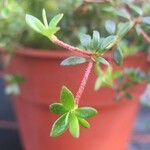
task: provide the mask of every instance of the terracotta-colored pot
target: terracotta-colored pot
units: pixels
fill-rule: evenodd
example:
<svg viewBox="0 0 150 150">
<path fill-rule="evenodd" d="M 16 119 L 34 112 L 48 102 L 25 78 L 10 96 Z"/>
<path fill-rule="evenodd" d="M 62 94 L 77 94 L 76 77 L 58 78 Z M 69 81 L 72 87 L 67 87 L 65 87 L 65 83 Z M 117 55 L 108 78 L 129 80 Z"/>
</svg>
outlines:
<svg viewBox="0 0 150 150">
<path fill-rule="evenodd" d="M 79 65 L 78 66 L 64 67 L 60 66 L 60 62 L 65 58 L 74 54 L 63 51 L 59 52 L 49 51 L 39 51 L 31 49 L 20 49 L 16 54 L 9 68 L 12 73 L 17 73 L 23 75 L 26 79 L 26 83 L 24 83 L 21 89 L 21 95 L 14 99 L 15 106 L 23 142 L 25 150 L 95 150 L 126 150 L 129 141 L 134 120 L 138 110 L 139 101 L 139 96 L 143 90 L 143 86 L 137 86 L 133 90 L 134 98 L 132 101 L 124 100 L 117 103 L 113 100 L 114 94 L 112 90 L 107 88 L 103 88 L 97 92 L 94 91 L 94 84 L 96 77 L 93 70 L 91 74 L 84 93 L 82 97 L 80 105 L 88 106 L 92 106 L 96 108 L 99 112 L 97 116 L 90 120 L 91 125 L 91 129 L 81 129 L 81 134 L 79 139 L 75 139 L 67 133 L 57 138 L 53 138 L 49 137 L 49 133 L 52 125 L 58 116 L 54 115 L 50 113 L 48 108 L 49 104 L 54 102 L 59 101 L 60 92 L 62 85 L 65 85 L 75 93 L 76 93 L 79 86 L 85 70 L 87 64 Z M 129 67 L 140 67 L 144 69 L 147 64 L 145 60 L 146 58 L 144 54 L 140 54 L 126 58 L 124 62 L 124 66 Z"/>
</svg>

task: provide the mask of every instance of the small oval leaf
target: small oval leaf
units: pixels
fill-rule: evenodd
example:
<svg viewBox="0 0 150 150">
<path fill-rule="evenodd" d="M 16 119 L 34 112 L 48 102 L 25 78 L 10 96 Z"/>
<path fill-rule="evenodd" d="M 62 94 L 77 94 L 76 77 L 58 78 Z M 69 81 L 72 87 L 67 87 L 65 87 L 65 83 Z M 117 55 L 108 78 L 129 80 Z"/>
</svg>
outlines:
<svg viewBox="0 0 150 150">
<path fill-rule="evenodd" d="M 91 42 L 91 36 L 86 34 L 81 34 L 80 37 L 80 42 L 83 47 L 88 50 Z"/>
<path fill-rule="evenodd" d="M 51 28 L 56 27 L 59 22 L 63 17 L 63 14 L 59 14 L 55 16 L 54 16 L 49 23 L 49 27 Z"/>
<path fill-rule="evenodd" d="M 120 77 L 124 74 L 123 73 L 122 71 L 117 71 L 113 73 L 113 79 L 115 79 Z"/>
<path fill-rule="evenodd" d="M 97 114 L 97 110 L 91 107 L 82 107 L 80 108 L 79 108 L 75 110 L 75 114 L 79 117 L 84 118 L 89 118 L 95 116 Z"/>
<path fill-rule="evenodd" d="M 61 102 L 66 109 L 69 110 L 73 109 L 75 106 L 75 102 L 74 95 L 72 93 L 67 87 L 63 86 L 61 91 L 61 95 L 60 100 L 61 98 Z"/>
<path fill-rule="evenodd" d="M 90 44 L 90 49 L 96 51 L 99 49 L 100 41 L 100 33 L 98 31 L 94 30 L 93 33 L 93 37 Z"/>
<path fill-rule="evenodd" d="M 66 59 L 61 62 L 61 65 L 65 66 L 76 65 L 81 64 L 86 62 L 86 59 L 82 57 L 73 56 L 71 57 L 70 57 Z"/>
<path fill-rule="evenodd" d="M 99 90 L 103 83 L 103 77 L 98 77 L 95 83 L 95 88 L 94 88 L 96 91 Z"/>
<path fill-rule="evenodd" d="M 143 14 L 143 12 L 141 8 L 135 5 L 129 5 L 132 10 L 138 14 L 141 15 Z"/>
<path fill-rule="evenodd" d="M 110 65 L 108 61 L 102 57 L 100 57 L 96 59 L 96 62 L 101 63 L 101 64 L 109 66 Z"/>
<path fill-rule="evenodd" d="M 144 16 L 146 17 L 142 17 L 143 24 L 144 23 L 150 25 L 150 16 Z"/>
<path fill-rule="evenodd" d="M 118 10 L 114 12 L 117 14 L 115 15 L 117 15 L 124 18 L 129 19 L 131 18 L 131 16 L 127 10 L 123 8 Z"/>
<path fill-rule="evenodd" d="M 43 8 L 42 13 L 43 21 L 46 28 L 48 28 L 48 24 L 46 14 L 45 8 L 44 10 Z"/>
<path fill-rule="evenodd" d="M 79 129 L 79 123 L 78 119 L 74 114 L 70 114 L 69 121 L 69 130 L 73 137 L 78 138 L 79 136 L 79 134 L 80 130 L 79 132 L 80 127 Z"/>
<path fill-rule="evenodd" d="M 142 29 L 140 25 L 139 24 L 137 25 L 136 26 L 135 28 L 137 33 L 139 36 L 142 31 Z"/>
<path fill-rule="evenodd" d="M 52 127 L 52 129 L 50 135 L 50 136 L 55 137 L 56 137 L 64 133 L 68 127 L 69 119 L 68 120 L 69 116 L 69 113 L 63 115 L 55 121 Z"/>
<path fill-rule="evenodd" d="M 117 34 L 120 38 L 124 36 L 133 26 L 133 23 L 131 22 L 127 22 L 125 23 L 119 23 L 117 27 L 118 28 L 117 33 Z"/>
<path fill-rule="evenodd" d="M 104 39 L 103 40 L 101 44 L 101 49 L 107 49 L 111 48 L 110 45 L 112 46 L 112 45 L 116 39 L 116 36 L 112 35 L 109 36 Z"/>
<path fill-rule="evenodd" d="M 40 20 L 35 17 L 31 15 L 27 14 L 26 17 L 26 23 L 33 29 L 37 32 L 38 32 L 42 34 L 43 34 L 44 31 L 45 33 L 45 27 Z"/>
<path fill-rule="evenodd" d="M 116 29 L 116 23 L 115 22 L 111 20 L 107 20 L 105 23 L 105 27 L 108 33 L 113 34 L 115 33 Z"/>
<path fill-rule="evenodd" d="M 85 119 L 78 117 L 79 122 L 82 127 L 86 128 L 90 128 L 90 123 L 89 125 L 88 121 L 85 120 Z"/>
<path fill-rule="evenodd" d="M 122 51 L 119 47 L 114 53 L 114 58 L 115 62 L 117 65 L 121 65 L 123 60 L 123 56 Z"/>
<path fill-rule="evenodd" d="M 94 30 L 93 33 L 93 39 L 97 44 L 100 40 L 100 33 L 98 31 Z"/>
<path fill-rule="evenodd" d="M 63 115 L 61 114 L 67 113 L 67 111 L 63 105 L 59 103 L 54 103 L 50 105 L 49 108 L 53 113 Z"/>
</svg>

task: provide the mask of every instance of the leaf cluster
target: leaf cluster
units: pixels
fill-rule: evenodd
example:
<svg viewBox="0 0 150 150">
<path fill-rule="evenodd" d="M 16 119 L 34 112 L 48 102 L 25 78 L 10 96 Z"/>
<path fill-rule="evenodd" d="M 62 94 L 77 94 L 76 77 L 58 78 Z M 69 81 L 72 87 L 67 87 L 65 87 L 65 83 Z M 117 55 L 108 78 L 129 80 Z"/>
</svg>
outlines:
<svg viewBox="0 0 150 150">
<path fill-rule="evenodd" d="M 86 34 L 82 34 L 80 37 L 80 41 L 82 46 L 85 50 L 94 52 L 99 54 L 103 54 L 106 50 L 110 49 L 116 41 L 116 37 L 115 35 L 111 35 L 107 37 L 103 38 L 105 37 L 101 37 L 99 32 L 95 30 L 94 32 L 93 30 L 93 36 L 91 37 L 90 35 Z"/>
<path fill-rule="evenodd" d="M 57 27 L 57 25 L 62 18 L 63 16 L 63 14 L 59 14 L 53 17 L 49 23 L 48 25 L 48 23 L 45 10 L 44 8 L 42 12 L 43 24 L 40 20 L 33 16 L 28 14 L 26 16 L 26 21 L 29 26 L 37 32 L 51 39 L 57 31 L 60 31 L 58 30 L 61 28 Z"/>
<path fill-rule="evenodd" d="M 101 69 L 98 63 L 95 67 L 96 73 L 98 77 L 95 83 L 95 90 L 99 90 L 101 87 L 105 86 L 109 87 L 113 87 L 114 83 L 114 81 L 115 79 L 120 77 L 121 75 L 122 77 L 122 71 L 117 71 L 113 72 L 113 70 L 111 66 L 109 66 L 104 70 Z"/>
<path fill-rule="evenodd" d="M 68 129 L 73 137 L 78 138 L 80 133 L 80 125 L 85 128 L 90 128 L 90 125 L 86 119 L 87 119 L 96 115 L 97 113 L 96 109 L 95 109 L 91 107 L 77 107 L 79 106 L 75 103 L 75 99 L 74 96 L 70 90 L 67 87 L 63 86 L 61 91 L 60 98 L 60 103 L 54 103 L 49 106 L 49 108 L 52 112 L 56 114 L 61 115 L 54 123 L 50 134 L 52 137 L 56 137 L 62 134 Z"/>
<path fill-rule="evenodd" d="M 133 96 L 131 92 L 130 91 L 131 88 L 140 83 L 140 84 L 148 82 L 147 79 L 148 79 L 147 74 L 140 69 L 138 68 L 126 68 L 123 70 L 123 74 L 117 79 L 116 86 L 117 87 L 116 91 L 116 95 L 115 99 L 118 100 L 122 100 L 120 99 L 126 98 L 130 100 L 130 98 L 131 100 Z"/>
</svg>

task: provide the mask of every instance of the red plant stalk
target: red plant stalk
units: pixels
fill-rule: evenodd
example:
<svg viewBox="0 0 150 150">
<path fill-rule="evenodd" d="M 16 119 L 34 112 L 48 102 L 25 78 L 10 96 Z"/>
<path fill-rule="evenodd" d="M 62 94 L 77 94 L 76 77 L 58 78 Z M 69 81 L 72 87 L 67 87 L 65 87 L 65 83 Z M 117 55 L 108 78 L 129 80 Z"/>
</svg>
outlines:
<svg viewBox="0 0 150 150">
<path fill-rule="evenodd" d="M 85 55 L 90 57 L 93 53 L 88 51 L 82 50 L 76 47 L 70 45 L 66 43 L 65 43 L 57 38 L 57 36 L 56 38 L 55 36 L 51 39 L 53 43 L 68 50 L 78 53 L 82 55 Z"/>
<path fill-rule="evenodd" d="M 76 94 L 76 99 L 75 97 L 76 103 L 78 106 L 81 97 L 83 93 L 85 88 L 90 74 L 93 66 L 93 62 L 89 62 L 85 72 L 84 76 L 82 80 L 79 88 Z"/>
<path fill-rule="evenodd" d="M 140 33 L 140 34 L 150 45 L 150 38 L 145 31 L 142 30 Z"/>
<path fill-rule="evenodd" d="M 53 36 L 50 40 L 55 44 L 68 50 L 78 53 L 78 54 L 87 56 L 91 58 L 91 57 L 93 54 L 93 53 L 88 51 L 82 50 L 76 47 L 70 45 L 66 43 L 65 43 L 57 38 L 56 36 Z M 82 80 L 79 88 L 76 94 L 75 100 L 77 105 L 78 104 L 79 104 L 80 99 L 83 93 L 86 86 L 86 84 L 88 80 L 89 76 L 93 66 L 93 62 L 91 62 L 93 61 L 89 62 L 87 68 L 86 68 L 84 76 Z"/>
</svg>

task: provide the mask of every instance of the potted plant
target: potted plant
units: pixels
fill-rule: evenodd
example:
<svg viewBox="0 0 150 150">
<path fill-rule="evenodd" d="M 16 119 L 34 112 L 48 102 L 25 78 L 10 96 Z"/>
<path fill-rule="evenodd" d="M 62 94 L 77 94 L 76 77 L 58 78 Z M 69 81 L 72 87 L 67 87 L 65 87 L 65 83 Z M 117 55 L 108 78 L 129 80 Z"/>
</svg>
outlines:
<svg viewBox="0 0 150 150">
<path fill-rule="evenodd" d="M 9 67 L 9 72 L 17 74 L 21 74 L 25 77 L 26 81 L 21 88 L 21 94 L 15 98 L 15 102 L 16 110 L 23 139 L 25 145 L 25 149 L 29 150 L 38 149 L 48 149 L 52 147 L 54 149 L 66 149 L 66 144 L 70 150 L 70 148 L 75 149 L 91 149 L 96 150 L 100 148 L 103 149 L 110 149 L 121 150 L 126 148 L 129 137 L 135 116 L 138 109 L 138 105 L 139 93 L 144 90 L 142 86 L 137 86 L 138 83 L 146 80 L 146 75 L 138 69 L 135 70 L 130 68 L 122 72 L 121 69 L 124 67 L 135 67 L 139 66 L 145 70 L 148 65 L 144 54 L 136 55 L 125 58 L 123 66 L 123 54 L 127 54 L 127 51 L 123 52 L 122 43 L 122 38 L 135 27 L 136 27 L 138 34 L 143 36 L 145 40 L 149 42 L 149 37 L 140 26 L 143 23 L 149 24 L 149 17 L 145 16 L 141 13 L 143 11 L 138 6 L 132 3 L 129 5 L 126 3 L 118 10 L 125 14 L 128 21 L 123 23 L 122 22 L 117 25 L 113 22 L 109 20 L 106 23 L 106 27 L 107 31 L 111 32 L 111 35 L 104 37 L 97 31 L 93 31 L 93 36 L 85 34 L 81 36 L 81 46 L 80 48 L 72 46 L 58 39 L 55 34 L 60 28 L 56 26 L 63 16 L 62 14 L 55 16 L 48 25 L 45 9 L 43 12 L 43 23 L 32 15 L 26 15 L 26 21 L 33 29 L 47 37 L 55 44 L 72 52 L 56 52 L 25 50 L 24 49 L 17 51 Z M 58 136 L 68 129 L 74 137 L 79 137 L 80 125 L 88 129 L 90 126 L 86 119 L 93 116 L 97 113 L 97 110 L 101 112 L 97 116 L 90 120 L 91 126 L 91 130 L 86 130 L 82 129 L 80 139 L 76 140 L 70 137 L 67 133 L 55 139 L 47 135 L 51 125 L 52 127 L 51 136 Z M 51 113 L 49 113 L 47 107 L 50 103 L 54 103 L 49 107 L 51 111 L 62 116 L 52 125 L 56 116 Z M 117 94 L 117 100 L 123 97 L 123 99 L 117 103 L 113 102 L 114 92 L 109 87 L 113 87 Z M 132 12 L 137 15 L 135 18 L 125 11 L 122 7 Z M 134 100 L 130 101 L 124 100 L 127 98 L 131 99 L 131 91 L 133 94 Z M 120 4 L 111 3 L 110 8 L 114 8 L 111 5 L 120 6 Z M 64 68 L 59 66 L 60 61 L 61 65 L 70 66 Z M 94 92 L 93 84 L 96 90 L 100 88 L 100 91 Z M 83 63 L 85 63 L 81 66 L 71 66 Z M 92 72 L 95 66 L 96 75 Z M 122 14 L 113 10 L 117 15 Z M 140 63 L 137 64 L 137 60 L 141 59 Z M 61 88 L 60 99 L 58 99 L 60 90 Z M 89 144 L 86 143 L 87 140 L 91 140 Z M 81 83 L 78 90 L 78 86 L 81 79 Z M 93 107 L 85 107 L 87 104 Z M 132 85 L 136 85 L 134 89 Z M 84 76 L 82 75 L 85 69 Z M 118 67 L 115 65 L 122 65 Z M 77 94 L 72 94 L 76 92 L 77 90 Z M 85 88 L 85 94 L 83 92 Z M 107 88 L 102 86 L 107 86 Z"/>
</svg>

